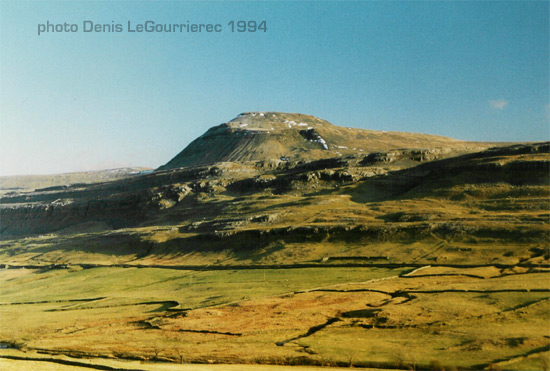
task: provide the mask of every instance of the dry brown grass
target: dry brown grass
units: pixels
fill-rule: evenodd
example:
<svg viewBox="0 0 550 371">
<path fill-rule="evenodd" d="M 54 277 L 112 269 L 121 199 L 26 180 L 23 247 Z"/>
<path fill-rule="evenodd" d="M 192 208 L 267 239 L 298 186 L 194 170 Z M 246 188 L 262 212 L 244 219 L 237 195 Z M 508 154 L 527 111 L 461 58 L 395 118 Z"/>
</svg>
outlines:
<svg viewBox="0 0 550 371">
<path fill-rule="evenodd" d="M 397 272 L 333 268 L 282 271 L 278 270 L 192 272 L 152 269 L 132 269 L 110 268 L 47 272 L 29 271 L 25 274 L 2 270 L 2 289 L 0 295 L 0 340 L 28 349 L 45 349 L 59 353 L 107 357 L 129 357 L 176 362 L 204 362 L 289 364 L 346 365 L 389 367 L 425 367 L 437 363 L 446 367 L 476 367 L 510 360 L 510 364 L 525 364 L 517 357 L 526 356 L 529 360 L 549 345 L 547 322 L 550 309 L 550 293 L 543 290 L 548 283 L 548 273 L 498 274 L 498 270 L 489 267 L 484 269 L 423 269 L 403 278 Z M 48 286 L 58 288 L 53 291 L 44 291 Z M 70 301 L 84 298 L 97 299 L 86 301 Z M 165 303 L 174 299 L 179 305 Z"/>
</svg>

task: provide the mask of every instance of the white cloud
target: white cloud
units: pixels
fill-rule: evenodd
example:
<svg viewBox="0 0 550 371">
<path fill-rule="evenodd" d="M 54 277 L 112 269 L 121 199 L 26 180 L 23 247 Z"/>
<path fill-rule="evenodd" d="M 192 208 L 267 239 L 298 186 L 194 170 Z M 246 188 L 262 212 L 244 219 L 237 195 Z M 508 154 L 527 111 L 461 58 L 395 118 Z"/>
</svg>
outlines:
<svg viewBox="0 0 550 371">
<path fill-rule="evenodd" d="M 501 99 L 497 99 L 499 100 L 490 100 L 489 103 L 493 109 L 503 110 L 508 104 L 509 103 L 507 100 Z"/>
</svg>

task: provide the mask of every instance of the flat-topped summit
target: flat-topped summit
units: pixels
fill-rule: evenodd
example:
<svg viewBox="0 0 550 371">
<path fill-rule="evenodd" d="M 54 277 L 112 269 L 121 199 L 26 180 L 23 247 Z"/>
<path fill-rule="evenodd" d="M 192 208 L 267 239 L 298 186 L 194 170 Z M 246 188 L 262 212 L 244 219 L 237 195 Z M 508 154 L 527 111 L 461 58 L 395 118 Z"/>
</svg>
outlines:
<svg viewBox="0 0 550 371">
<path fill-rule="evenodd" d="M 226 162 L 248 163 L 267 162 L 275 163 L 283 161 L 310 161 L 353 154 L 365 154 L 396 149 L 429 149 L 433 148 L 470 151 L 488 148 L 487 144 L 466 142 L 440 136 L 414 133 L 377 131 L 337 126 L 325 120 L 309 115 L 294 113 L 270 112 L 245 112 L 230 121 L 211 128 L 204 134 L 192 142 L 181 152 L 165 165 L 159 168 L 161 170 Z"/>
<path fill-rule="evenodd" d="M 254 129 L 263 130 L 268 130 L 299 129 L 303 129 L 307 127 L 335 126 L 325 120 L 309 115 L 294 113 L 270 112 L 245 112 L 247 113 L 242 113 L 232 120 L 227 123 L 227 126 L 237 129 L 254 130 Z"/>
</svg>

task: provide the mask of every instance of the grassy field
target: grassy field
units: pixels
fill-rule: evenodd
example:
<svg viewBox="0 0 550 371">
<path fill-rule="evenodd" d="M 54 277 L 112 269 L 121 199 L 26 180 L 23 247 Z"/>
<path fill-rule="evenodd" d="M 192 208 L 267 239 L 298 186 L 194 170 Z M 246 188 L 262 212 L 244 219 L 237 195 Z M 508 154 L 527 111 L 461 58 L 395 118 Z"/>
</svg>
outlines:
<svg viewBox="0 0 550 371">
<path fill-rule="evenodd" d="M 423 269 L 331 268 L 188 271 L 172 269 L 106 267 L 85 269 L 77 266 L 56 270 L 6 269 L 0 271 L 0 343 L 23 350 L 104 359 L 115 358 L 178 363 L 203 363 L 346 366 L 437 369 L 530 369 L 545 369 L 550 344 L 548 326 L 550 308 L 549 275 L 547 271 L 528 269 L 516 273 L 493 267 L 463 268 L 427 267 Z"/>
<path fill-rule="evenodd" d="M 102 369 L 110 369 L 122 371 L 224 371 L 318 371 L 320 367 L 310 366 L 291 366 L 236 364 L 174 364 L 123 360 L 101 359 L 81 359 L 75 360 L 65 356 L 45 357 L 43 355 L 32 352 L 23 352 L 15 350 L 0 351 L 0 368 L 4 371 L 72 371 L 96 369 L 99 367 L 105 367 Z M 323 367 L 322 371 L 334 371 L 341 370 L 341 368 Z M 374 370 L 380 371 L 380 369 L 365 369 L 365 371 Z M 1 357 L 13 357 L 17 359 L 3 358 Z"/>
</svg>

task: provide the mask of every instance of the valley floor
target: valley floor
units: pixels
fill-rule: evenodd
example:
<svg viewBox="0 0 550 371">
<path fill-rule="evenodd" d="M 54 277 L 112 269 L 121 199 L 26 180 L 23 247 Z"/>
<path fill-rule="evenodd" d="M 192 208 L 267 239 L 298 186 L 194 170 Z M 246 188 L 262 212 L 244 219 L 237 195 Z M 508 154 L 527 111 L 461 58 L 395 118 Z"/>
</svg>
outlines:
<svg viewBox="0 0 550 371">
<path fill-rule="evenodd" d="M 46 357 L 40 354 L 25 352 L 10 350 L 12 351 L 0 351 L 0 369 L 7 371 L 33 371 L 37 370 L 46 371 L 110 370 L 127 371 L 289 371 L 314 371 L 319 370 L 319 367 L 310 366 L 289 366 L 237 364 L 186 364 L 160 363 L 137 361 L 97 359 L 74 359 L 64 356 L 52 356 Z M 341 368 L 328 367 L 324 367 L 322 371 L 334 371 L 341 370 Z M 379 371 L 381 369 L 369 369 Z"/>
<path fill-rule="evenodd" d="M 351 267 L 329 267 L 282 269 L 186 270 L 177 269 L 67 266 L 55 269 L 0 269 L 0 341 L 3 355 L 24 351 L 44 358 L 66 356 L 82 359 L 94 358 L 93 364 L 119 359 L 136 361 L 204 364 L 193 369 L 231 370 L 230 366 L 212 366 L 208 363 L 357 367 L 404 369 L 487 369 L 542 370 L 549 368 L 550 346 L 549 316 L 550 310 L 549 270 L 543 266 L 506 268 L 493 266 L 462 268 L 439 266 L 388 268 Z M 5 369 L 32 369 L 35 361 L 0 358 Z M 127 369 L 158 370 L 173 369 L 159 364 L 146 369 L 141 365 Z"/>
</svg>

